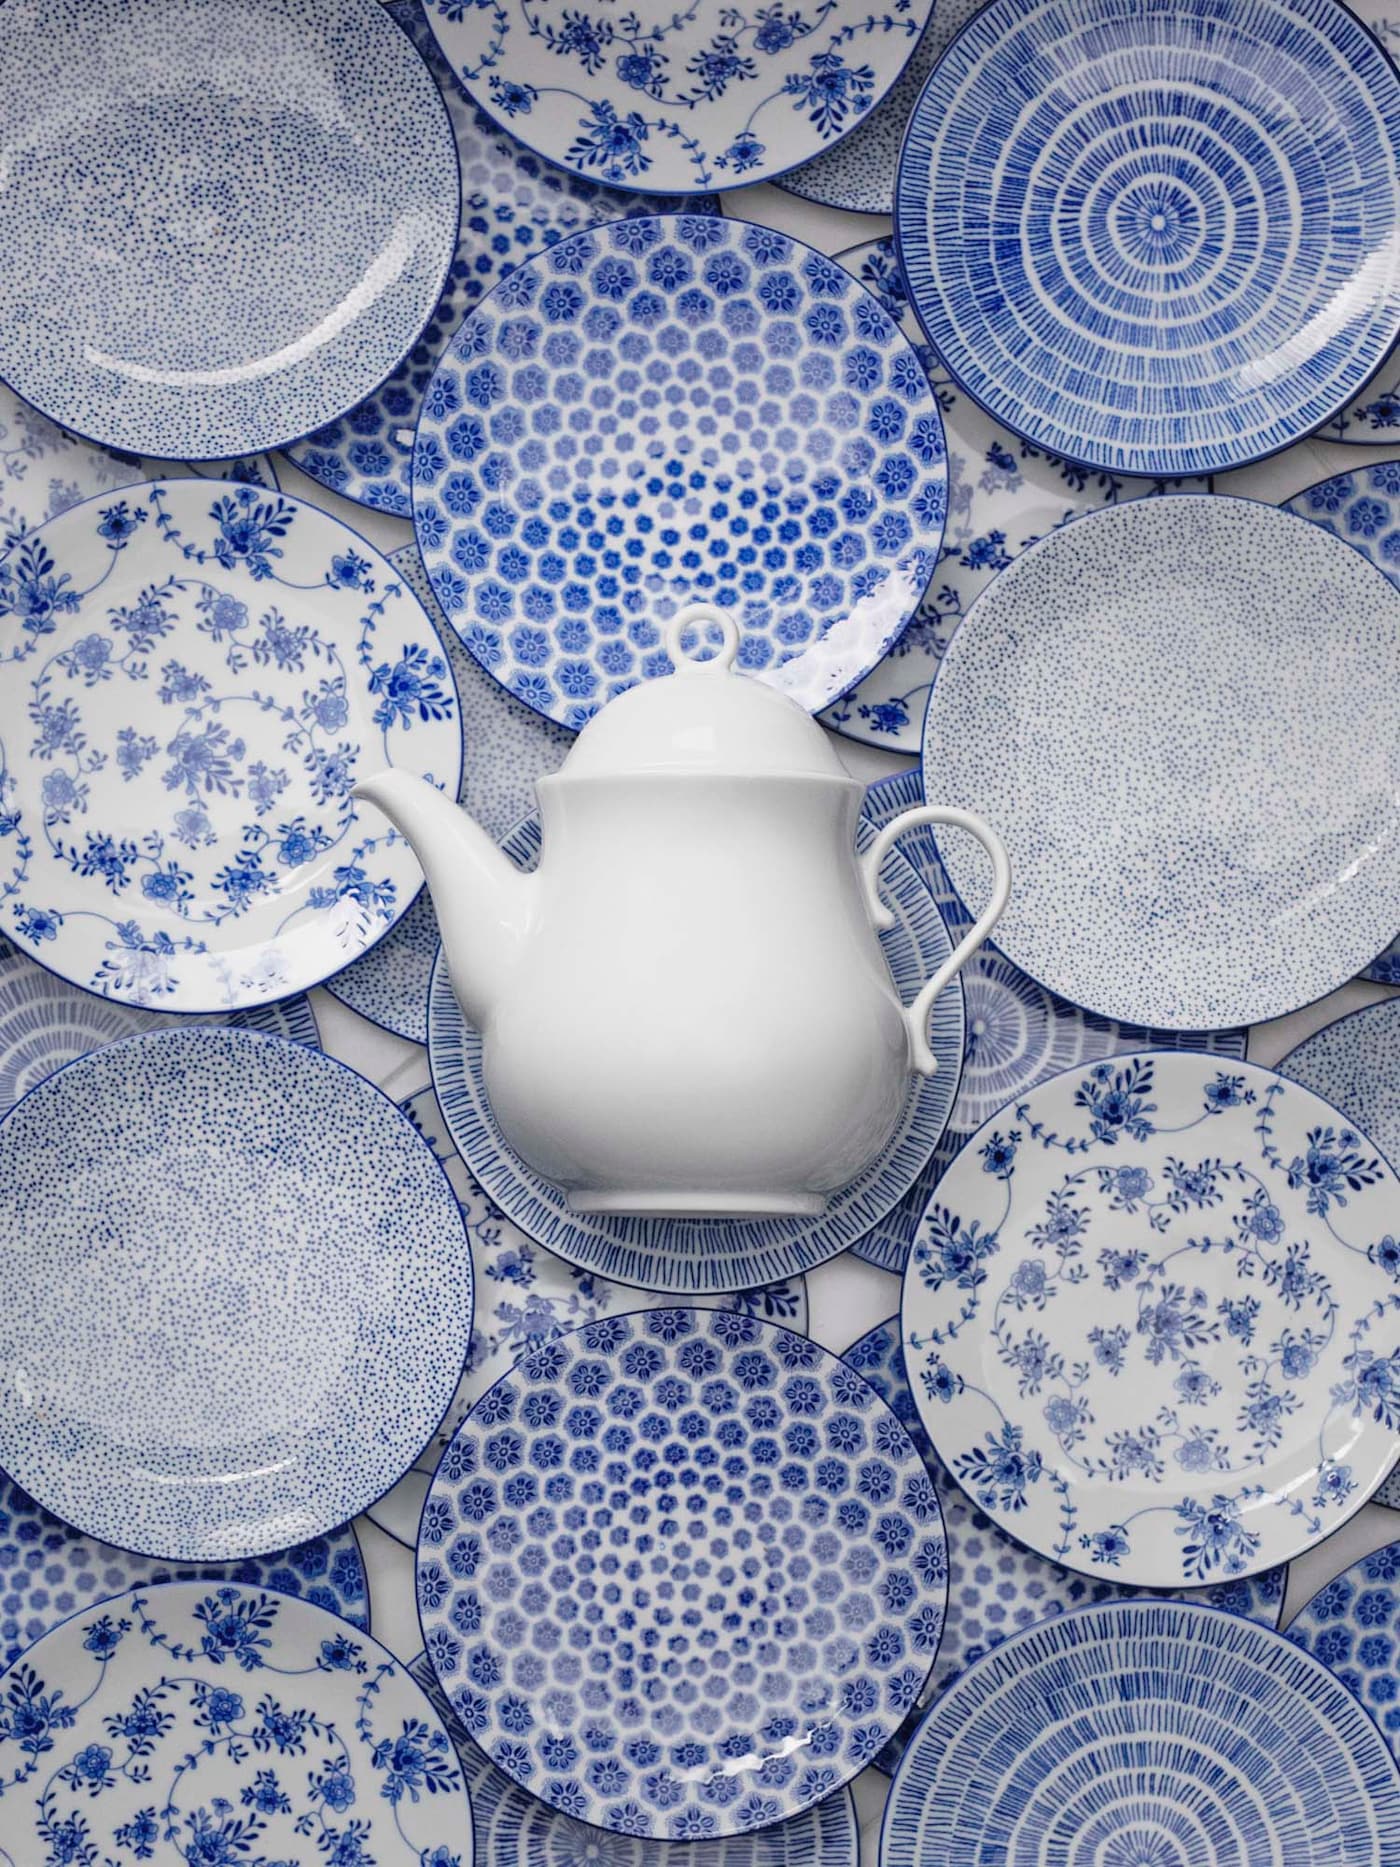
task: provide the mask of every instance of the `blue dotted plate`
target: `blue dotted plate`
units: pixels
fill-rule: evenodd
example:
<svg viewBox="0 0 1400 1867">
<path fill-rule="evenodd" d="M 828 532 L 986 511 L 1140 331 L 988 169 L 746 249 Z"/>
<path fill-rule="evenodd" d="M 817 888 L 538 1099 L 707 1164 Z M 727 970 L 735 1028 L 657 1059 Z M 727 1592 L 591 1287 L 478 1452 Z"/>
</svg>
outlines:
<svg viewBox="0 0 1400 1867">
<path fill-rule="evenodd" d="M 1396 272 L 1400 232 L 1400 78 L 1374 38 L 1334 0 L 992 0 L 945 52 L 912 114 L 896 187 L 896 230 L 918 317 L 950 370 L 996 417 L 1043 448 L 1113 470 L 1166 476 L 1217 472 L 1275 452 L 1338 414 L 1380 367 L 1400 328 Z"/>
<path fill-rule="evenodd" d="M 1288 1628 L 1288 1637 L 1325 1666 L 1374 1718 L 1393 1754 L 1400 1754 L 1400 1542 L 1373 1551 L 1322 1587 L 1299 1612 Z"/>
<path fill-rule="evenodd" d="M 732 609 L 741 631 L 738 663 L 814 710 L 833 702 L 873 666 L 913 615 L 938 553 L 947 505 L 942 422 L 917 353 L 878 302 L 835 263 L 785 235 L 738 220 L 685 215 L 628 219 L 562 241 L 506 278 L 462 324 L 425 396 L 414 453 L 414 516 L 419 544 L 440 606 L 473 655 L 514 695 L 563 724 L 577 728 L 614 693 L 670 671 L 660 627 L 684 599 L 705 598 Z"/>
<path fill-rule="evenodd" d="M 496 1765 L 555 1810 L 622 1833 L 687 1841 L 762 1828 L 824 1801 L 874 1757 L 913 1704 L 938 1648 L 947 1584 L 946 1547 L 934 1488 L 906 1431 L 862 1378 L 809 1339 L 740 1314 L 679 1309 L 603 1319 L 532 1353 L 480 1400 L 445 1454 L 424 1509 L 416 1581 L 427 1654 L 460 1723 Z"/>
<path fill-rule="evenodd" d="M 243 0 L 232 8 L 188 0 L 65 0 L 58 6 L 0 8 L 0 65 L 23 78 L 0 97 L 0 145 L 7 153 L 7 184 L 0 196 L 0 376 L 54 420 L 105 444 L 152 456 L 208 459 L 257 452 L 315 429 L 358 401 L 400 361 L 432 314 L 454 251 L 459 193 L 452 135 L 441 97 L 422 61 L 385 11 L 362 0 Z"/>
<path fill-rule="evenodd" d="M 381 1495 L 419 1455 L 451 1398 L 471 1339 L 472 1265 L 459 1206 L 433 1153 L 386 1096 L 345 1066 L 301 1045 L 246 1031 L 185 1027 L 131 1037 L 82 1057 L 40 1083 L 0 1124 L 0 1358 L 15 1374 L 0 1390 L 0 1465 L 42 1503 L 91 1536 L 176 1562 L 232 1561 L 321 1535 Z"/>
<path fill-rule="evenodd" d="M 1197 1605 L 1146 1600 L 1104 1603 L 1026 1631 L 983 1659 L 940 1699 L 918 1730 L 892 1787 L 881 1834 L 880 1867 L 966 1867 L 975 1862 L 1074 1862 L 1075 1867 L 1263 1867 L 1372 1867 L 1400 1856 L 1400 1773 L 1371 1721 L 1327 1670 L 1271 1629 Z"/>
</svg>

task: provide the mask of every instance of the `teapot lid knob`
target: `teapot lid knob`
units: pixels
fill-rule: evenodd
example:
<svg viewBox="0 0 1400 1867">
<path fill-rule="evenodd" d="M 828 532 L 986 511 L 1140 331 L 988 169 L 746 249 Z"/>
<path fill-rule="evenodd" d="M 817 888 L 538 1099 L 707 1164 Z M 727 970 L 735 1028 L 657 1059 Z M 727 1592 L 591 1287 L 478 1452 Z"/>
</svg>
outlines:
<svg viewBox="0 0 1400 1867">
<path fill-rule="evenodd" d="M 740 633 L 736 621 L 727 610 L 709 602 L 693 602 L 681 607 L 665 625 L 663 636 L 664 646 L 677 674 L 685 676 L 725 673 L 732 669 L 740 647 Z M 697 632 L 701 646 L 706 642 L 707 631 L 718 628 L 723 638 L 720 648 L 708 658 L 699 658 L 683 647 L 682 637 L 689 632 Z"/>
</svg>

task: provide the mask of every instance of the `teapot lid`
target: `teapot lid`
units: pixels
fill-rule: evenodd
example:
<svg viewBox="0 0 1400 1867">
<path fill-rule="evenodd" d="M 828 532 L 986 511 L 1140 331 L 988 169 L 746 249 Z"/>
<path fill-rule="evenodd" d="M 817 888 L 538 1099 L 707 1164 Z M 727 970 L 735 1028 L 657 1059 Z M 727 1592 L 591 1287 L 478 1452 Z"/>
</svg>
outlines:
<svg viewBox="0 0 1400 1867">
<path fill-rule="evenodd" d="M 664 628 L 664 644 L 676 671 L 674 678 L 649 679 L 617 696 L 586 723 L 555 783 L 577 778 L 662 773 L 735 776 L 797 774 L 849 777 L 827 734 L 803 707 L 779 690 L 733 668 L 741 638 L 731 614 L 707 602 L 683 606 Z M 722 631 L 723 646 L 707 660 L 695 659 L 683 646 L 683 636 L 694 630 L 703 644 L 709 628 Z"/>
</svg>

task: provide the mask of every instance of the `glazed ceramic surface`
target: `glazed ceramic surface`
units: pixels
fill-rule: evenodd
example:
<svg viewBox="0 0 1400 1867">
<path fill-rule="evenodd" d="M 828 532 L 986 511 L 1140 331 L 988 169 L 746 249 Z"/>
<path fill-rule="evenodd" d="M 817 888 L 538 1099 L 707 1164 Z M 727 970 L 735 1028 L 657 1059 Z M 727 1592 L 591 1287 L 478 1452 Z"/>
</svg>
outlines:
<svg viewBox="0 0 1400 1867">
<path fill-rule="evenodd" d="M 246 1031 L 185 1028 L 138 1035 L 85 1056 L 42 1082 L 0 1123 L 0 1229 L 7 1241 L 0 1290 L 0 1465 L 48 1508 L 90 1535 L 172 1561 L 226 1561 L 287 1547 L 346 1521 L 389 1487 L 421 1452 L 453 1394 L 471 1336 L 472 1266 L 460 1210 L 437 1160 L 394 1104 L 350 1069 L 298 1044 Z"/>
<path fill-rule="evenodd" d="M 510 274 L 463 323 L 425 395 L 414 455 L 414 515 L 419 544 L 441 607 L 473 655 L 516 697 L 567 726 L 577 727 L 617 692 L 672 670 L 660 629 L 681 602 L 699 598 L 729 607 L 742 629 L 741 665 L 815 710 L 838 698 L 876 663 L 913 615 L 937 556 L 946 511 L 947 477 L 942 422 L 919 358 L 892 318 L 842 268 L 789 236 L 735 219 L 685 215 L 634 218 L 567 238 Z"/>
<path fill-rule="evenodd" d="M 528 1238 L 494 1205 L 462 1163 L 431 1088 L 425 1088 L 400 1104 L 443 1164 L 464 1213 L 473 1260 L 474 1324 L 467 1360 L 457 1391 L 416 1467 L 367 1512 L 379 1527 L 411 1548 L 415 1545 L 427 1480 L 460 1424 L 480 1397 L 525 1354 L 578 1327 L 606 1315 L 665 1305 L 671 1298 L 649 1295 L 570 1265 Z M 701 1306 L 732 1309 L 806 1332 L 808 1311 L 805 1279 L 800 1277 L 731 1295 L 696 1300 Z"/>
<path fill-rule="evenodd" d="M 1015 1101 L 1036 1084 L 1074 1065 L 1142 1048 L 1182 1049 L 1241 1059 L 1246 1053 L 1245 1031 L 1167 1032 L 1118 1023 L 1079 1009 L 1032 980 L 999 953 L 986 946 L 971 958 L 961 975 L 965 1009 L 965 1042 L 957 1097 L 944 1132 L 914 1184 L 882 1220 L 851 1247 L 857 1256 L 888 1271 L 902 1274 L 934 1189 L 972 1133 L 1002 1107 Z M 901 849 L 931 893 L 951 936 L 960 936 L 972 923 L 947 881 L 930 828 L 916 828 L 901 839 Z M 878 829 L 918 803 L 923 795 L 920 772 L 911 769 L 875 783 L 867 792 L 863 815 Z"/>
<path fill-rule="evenodd" d="M 1362 976 L 1377 982 L 1400 985 L 1400 938 L 1397 938 L 1371 965 L 1364 970 Z"/>
<path fill-rule="evenodd" d="M 1400 593 L 1358 552 L 1292 514 L 1240 499 L 1177 496 L 1110 508 L 1062 528 L 1021 556 L 985 590 L 952 641 L 934 689 L 923 741 L 928 786 L 939 799 L 980 811 L 1007 842 L 1017 884 L 996 936 L 1001 951 L 1042 984 L 1106 1017 L 1177 1030 L 1256 1024 L 1315 1000 L 1350 978 L 1393 938 L 1400 887 L 1400 753 L 1392 697 L 1400 688 Z M 973 907 L 986 895 L 978 851 L 943 834 L 938 843 L 956 893 Z"/>
<path fill-rule="evenodd" d="M 183 1569 L 97 1542 L 54 1517 L 12 1480 L 0 1477 L 0 1663 L 8 1667 L 36 1640 L 78 1611 L 127 1590 L 173 1580 L 199 1580 L 211 1589 L 227 1582 L 301 1597 L 363 1629 L 369 1625 L 369 1598 L 364 1567 L 354 1529 L 347 1525 L 282 1552 L 225 1565 Z"/>
<path fill-rule="evenodd" d="M 451 630 L 442 633 L 457 695 L 463 747 L 459 802 L 495 839 L 503 836 L 536 806 L 534 779 L 558 768 L 575 740 L 573 735 L 507 695 L 463 648 Z M 387 935 L 351 966 L 326 982 L 330 991 L 359 1014 L 402 1037 L 426 1045 L 428 1036 L 428 992 L 439 943 L 439 921 L 426 888 Z M 428 613 L 435 613 L 435 600 L 415 545 L 394 553 L 390 560 L 403 583 L 419 597 Z"/>
<path fill-rule="evenodd" d="M 357 808 L 350 789 L 364 768 L 403 767 L 457 792 L 462 740 L 452 677 L 432 621 L 385 560 L 339 520 L 281 493 L 188 480 L 148 484 L 66 510 L 0 560 L 0 925 L 15 942 L 72 983 L 129 1004 L 167 1011 L 214 1012 L 280 998 L 318 982 L 386 934 L 422 884 L 411 850 L 378 818 Z"/>
<path fill-rule="evenodd" d="M 936 569 L 913 620 L 859 685 L 823 715 L 823 723 L 847 736 L 886 749 L 918 754 L 929 692 L 951 636 L 981 590 L 1039 537 L 1087 511 L 1166 491 L 1209 491 L 1209 480 L 1154 481 L 1086 468 L 1049 454 L 999 425 L 957 384 L 918 330 L 891 240 L 883 238 L 849 250 L 837 257 L 883 305 L 918 346 L 943 418 L 947 448 L 948 513 Z"/>
<path fill-rule="evenodd" d="M 425 10 L 449 64 L 469 94 L 516 137 L 549 160 L 593 181 L 687 194 L 768 180 L 839 141 L 883 98 L 910 59 L 928 14 L 930 0 L 893 0 L 887 5 L 862 9 L 847 0 L 819 0 L 790 8 L 739 8 L 705 0 L 678 11 L 650 0 L 624 14 L 582 6 L 557 14 L 531 0 L 497 0 L 470 8 L 454 0 L 427 0 Z"/>
<path fill-rule="evenodd" d="M 905 1275 L 902 1320 L 905 1360 L 922 1419 L 942 1461 L 989 1517 L 1032 1549 L 1085 1573 L 1137 1586 L 1182 1587 L 1251 1574 L 1301 1554 L 1351 1517 L 1391 1469 L 1400 1422 L 1400 1249 L 1394 1235 L 1400 1184 L 1369 1141 L 1312 1092 L 1252 1065 L 1146 1051 L 1067 1072 L 1041 1085 L 974 1135 L 935 1193 Z"/>
<path fill-rule="evenodd" d="M 892 1788 L 881 1837 L 880 1867 L 965 1867 L 972 1861 L 1095 1863 L 1095 1867 L 1210 1867 L 1230 1860 L 1242 1867 L 1374 1867 L 1400 1850 L 1400 1776 L 1373 1723 L 1325 1669 L 1276 1632 L 1200 1606 L 1132 1600 L 1103 1604 L 1029 1630 L 984 1659 L 941 1699 L 917 1733 Z"/>
<path fill-rule="evenodd" d="M 0 289 L 0 376 L 52 419 L 105 444 L 157 457 L 216 458 L 256 452 L 312 430 L 357 402 L 398 363 L 430 318 L 454 252 L 459 192 L 453 140 L 443 102 L 424 64 L 384 10 L 363 0 L 247 0 L 232 10 L 188 0 L 66 0 L 58 6 L 7 6 L 0 22 L 0 59 L 17 75 L 0 102 L 0 137 L 8 183 L 0 203 L 0 239 L 8 259 Z"/>
<path fill-rule="evenodd" d="M 1042 447 L 1112 470 L 1164 475 L 1213 473 L 1267 455 L 1310 433 L 1345 407 L 1379 367 L 1400 329 L 1400 80 L 1385 53 L 1345 7 L 1323 0 L 993 0 L 950 46 L 913 111 L 898 177 L 895 226 L 918 316 L 949 369 L 998 418 Z"/>
<path fill-rule="evenodd" d="M 463 199 L 457 250 L 441 300 L 408 356 L 373 392 L 343 416 L 286 449 L 298 466 L 326 487 L 377 510 L 408 518 L 411 514 L 411 466 L 414 430 L 423 398 L 447 340 L 480 297 L 524 259 L 571 233 L 630 214 L 653 214 L 683 205 L 678 199 L 621 193 L 554 167 L 539 158 L 467 100 L 444 61 L 417 0 L 395 0 L 388 10 L 424 57 L 446 103 L 456 141 Z M 702 198 L 688 205 L 691 212 L 718 212 L 718 201 Z"/>
<path fill-rule="evenodd" d="M 930 1702 L 979 1658 L 1025 1628 L 1093 1602 L 1125 1598 L 1130 1592 L 1111 1582 L 1079 1575 L 1039 1556 L 998 1528 L 975 1504 L 941 1464 L 923 1428 L 905 1372 L 898 1316 L 862 1336 L 842 1357 L 870 1383 L 905 1426 L 933 1476 L 945 1524 L 949 1555 L 949 1599 L 942 1640 L 923 1699 Z M 1283 1609 L 1288 1573 L 1284 1566 L 1257 1575 L 1235 1578 L 1210 1586 L 1179 1591 L 1180 1599 L 1197 1600 L 1275 1627 Z M 875 1767 L 892 1775 L 919 1719 L 916 1711 L 875 1761 Z"/>
<path fill-rule="evenodd" d="M 822 1801 L 872 1759 L 914 1702 L 938 1648 L 947 1583 L 946 1547 L 934 1488 L 906 1431 L 862 1378 L 809 1339 L 742 1314 L 660 1310 L 602 1320 L 534 1352 L 480 1400 L 445 1455 L 424 1510 L 418 1548 L 418 1597 L 428 1656 L 461 1723 L 496 1765 L 557 1811 L 623 1833 L 685 1841 L 764 1827 Z"/>
<path fill-rule="evenodd" d="M 64 1621 L 0 1678 L 0 1778 L 6 1803 L 0 1854 L 4 1867 L 88 1866 L 284 1867 L 310 1858 L 347 1867 L 472 1867 L 471 1812 L 456 1753 L 441 1720 L 407 1670 L 384 1648 L 321 1607 L 265 1589 L 200 1581 L 137 1589 Z"/>
<path fill-rule="evenodd" d="M 1323 1664 L 1373 1717 L 1393 1754 L 1400 1754 L 1400 1691 L 1397 1687 L 1396 1655 L 1400 1652 L 1400 1542 L 1373 1551 L 1325 1584 L 1289 1624 L 1288 1637 Z"/>
<path fill-rule="evenodd" d="M 842 1250 L 876 1223 L 917 1178 L 944 1127 L 954 1098 L 964 1030 L 960 984 L 955 979 L 935 1003 L 928 1037 L 938 1066 L 933 1076 L 915 1078 L 896 1136 L 885 1153 L 860 1179 L 835 1193 L 820 1214 L 753 1219 L 689 1220 L 579 1214 L 571 1210 L 561 1189 L 527 1167 L 504 1139 L 486 1097 L 481 1037 L 461 1012 L 442 961 L 438 961 L 429 1004 L 429 1051 L 433 1080 L 447 1125 L 468 1168 L 494 1202 L 528 1235 L 576 1267 L 620 1282 L 675 1294 L 745 1290 L 798 1275 Z M 903 857 L 893 850 L 881 863 L 881 893 L 896 918 L 880 940 L 896 989 L 906 1004 L 951 956 L 951 944 L 931 898 Z M 504 852 L 522 867 L 534 866 L 539 850 L 539 826 L 531 820 L 505 841 Z M 874 832 L 863 830 L 861 839 L 868 848 Z"/>
</svg>

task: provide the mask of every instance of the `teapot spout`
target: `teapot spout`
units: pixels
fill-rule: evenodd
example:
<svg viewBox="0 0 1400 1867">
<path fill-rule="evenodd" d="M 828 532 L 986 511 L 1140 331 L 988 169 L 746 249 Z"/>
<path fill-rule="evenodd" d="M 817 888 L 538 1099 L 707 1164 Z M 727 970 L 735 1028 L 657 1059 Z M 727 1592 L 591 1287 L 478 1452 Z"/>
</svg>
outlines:
<svg viewBox="0 0 1400 1867">
<path fill-rule="evenodd" d="M 407 838 L 425 873 L 439 925 L 453 989 L 472 1025 L 484 1030 L 523 945 L 529 925 L 536 878 L 523 873 L 503 854 L 488 834 L 457 804 L 432 785 L 406 771 L 388 770 L 358 782 L 352 794 L 377 808 Z"/>
</svg>

